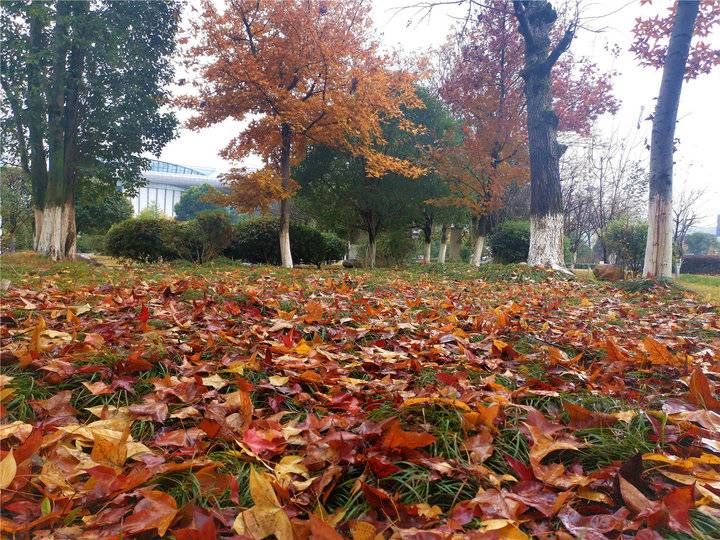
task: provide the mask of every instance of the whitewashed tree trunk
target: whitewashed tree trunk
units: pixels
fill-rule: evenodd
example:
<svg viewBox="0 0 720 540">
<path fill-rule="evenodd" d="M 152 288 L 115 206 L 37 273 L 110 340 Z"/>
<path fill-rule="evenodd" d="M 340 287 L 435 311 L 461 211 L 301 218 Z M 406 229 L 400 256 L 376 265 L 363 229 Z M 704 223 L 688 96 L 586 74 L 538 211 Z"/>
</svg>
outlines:
<svg viewBox="0 0 720 540">
<path fill-rule="evenodd" d="M 677 277 L 679 277 L 681 272 L 682 260 L 682 258 L 678 258 L 676 263 L 675 272 Z"/>
<path fill-rule="evenodd" d="M 644 276 L 654 278 L 669 278 L 672 274 L 672 188 L 674 137 L 681 91 L 695 23 L 699 9 L 699 1 L 686 1 L 678 2 L 671 35 L 665 59 L 662 78 L 654 115 L 651 137 L 650 160 L 650 178 L 648 222 L 648 231 L 643 272 Z"/>
<path fill-rule="evenodd" d="M 542 216 L 531 216 L 530 244 L 528 258 L 528 264 L 534 266 L 544 266 L 558 269 L 564 267 L 563 252 L 563 216 L 561 212 L 557 214 L 549 214 Z"/>
<path fill-rule="evenodd" d="M 293 264 L 290 241 L 290 226 L 289 203 L 287 197 L 280 200 L 280 231 L 279 240 L 282 266 L 286 268 L 292 268 Z M 292 132 L 289 124 L 283 123 L 281 126 L 281 148 L 280 171 L 283 190 L 289 189 L 290 183 L 290 159 L 292 144 Z"/>
<path fill-rule="evenodd" d="M 423 260 L 424 264 L 429 264 L 431 261 L 431 243 L 429 242 L 425 242 L 424 247 Z"/>
<path fill-rule="evenodd" d="M 648 235 L 645 253 L 643 274 L 648 277 L 655 277 L 660 278 L 672 276 L 672 200 L 663 198 L 659 195 L 650 200 L 648 215 Z"/>
<path fill-rule="evenodd" d="M 33 250 L 38 251 L 39 240 L 42 231 L 43 219 L 43 213 L 42 209 L 35 207 L 33 208 L 34 220 L 34 225 Z"/>
<path fill-rule="evenodd" d="M 69 202 L 63 205 L 49 206 L 43 209 L 41 220 L 42 225 L 37 240 L 37 252 L 54 260 L 71 259 L 75 257 L 76 248 L 75 212 L 73 203 Z"/>
<path fill-rule="evenodd" d="M 571 269 L 575 270 L 577 262 L 577 251 L 573 251 L 572 254 L 571 265 Z"/>
<path fill-rule="evenodd" d="M 443 264 L 446 262 L 447 251 L 449 238 L 449 228 L 447 224 L 443 224 L 441 228 L 441 232 L 440 245 L 438 257 L 438 263 Z"/>
<path fill-rule="evenodd" d="M 482 258 L 482 254 L 484 247 L 486 237 L 483 235 L 477 235 L 475 240 L 474 247 L 471 257 L 471 264 L 476 267 L 480 266 Z"/>
<path fill-rule="evenodd" d="M 368 245 L 368 264 L 371 269 L 374 269 L 376 264 L 376 259 L 377 243 L 375 238 L 370 238 Z"/>
<path fill-rule="evenodd" d="M 438 257 L 438 263 L 443 264 L 445 264 L 446 260 L 447 250 L 447 241 L 443 241 L 440 245 Z"/>
<path fill-rule="evenodd" d="M 281 262 L 282 266 L 286 268 L 293 268 L 293 263 L 290 242 L 289 217 L 289 212 L 287 208 L 287 201 L 283 200 L 281 203 L 281 213 L 280 222 L 281 224 L 279 242 L 280 242 Z"/>
</svg>

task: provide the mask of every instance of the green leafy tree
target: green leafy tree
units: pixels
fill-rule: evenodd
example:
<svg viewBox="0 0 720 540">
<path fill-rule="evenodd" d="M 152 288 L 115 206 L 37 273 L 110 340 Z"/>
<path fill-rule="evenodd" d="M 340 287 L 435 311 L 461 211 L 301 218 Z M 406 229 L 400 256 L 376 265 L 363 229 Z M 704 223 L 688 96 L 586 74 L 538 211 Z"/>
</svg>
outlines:
<svg viewBox="0 0 720 540">
<path fill-rule="evenodd" d="M 126 220 L 133 216 L 133 208 L 128 198 L 121 192 L 106 183 L 94 178 L 88 178 L 82 184 L 76 196 L 76 224 L 78 233 L 96 235 L 105 234 L 113 224 Z"/>
<path fill-rule="evenodd" d="M 720 250 L 720 245 L 715 235 L 709 233 L 699 232 L 694 232 L 687 235 L 685 240 L 687 245 L 687 253 L 694 255 L 707 255 Z"/>
<path fill-rule="evenodd" d="M 31 245 L 33 216 L 31 204 L 30 183 L 28 175 L 18 167 L 1 167 L 0 172 L 0 213 L 2 237 L 0 245 L 1 251 L 14 251 L 18 248 L 26 248 Z"/>
<path fill-rule="evenodd" d="M 179 201 L 175 205 L 175 215 L 177 220 L 184 221 L 188 221 L 194 218 L 201 212 L 212 210 L 222 210 L 222 207 L 214 203 L 207 198 L 217 191 L 217 190 L 208 184 L 202 184 L 197 186 L 193 186 L 184 191 L 181 196 Z"/>
<path fill-rule="evenodd" d="M 620 220 L 611 222 L 607 227 L 604 233 L 604 237 L 608 252 L 615 257 L 615 263 L 620 266 L 638 272 L 642 270 L 644 261 L 646 241 L 648 232 L 648 224 L 645 222 L 628 222 Z"/>
<path fill-rule="evenodd" d="M 142 180 L 141 172 L 150 164 L 144 154 L 157 154 L 174 135 L 176 120 L 173 114 L 160 110 L 168 97 L 166 86 L 173 74 L 170 58 L 174 51 L 180 4 L 172 0 L 142 2 L 67 0 L 32 2 L 8 0 L 0 4 L 2 82 L 3 94 L 2 110 L 8 112 L 3 123 L 3 140 L 12 160 L 30 175 L 35 222 L 35 250 L 54 259 L 73 257 L 76 244 L 75 199 L 77 188 L 90 176 L 114 186 L 119 183 L 129 195 Z"/>
<path fill-rule="evenodd" d="M 428 173 L 414 180 L 393 172 L 376 179 L 367 173 L 365 159 L 342 151 L 317 146 L 312 148 L 304 161 L 293 170 L 293 177 L 301 186 L 297 199 L 300 209 L 315 220 L 321 228 L 329 229 L 347 238 L 351 237 L 355 231 L 363 231 L 367 236 L 369 267 L 375 267 L 378 235 L 382 232 L 417 227 L 422 229 L 428 244 L 433 225 L 439 217 L 450 213 L 449 209 L 436 206 L 433 201 L 442 197 L 446 190 L 441 177 L 428 168 Z M 383 127 L 384 146 L 376 150 L 388 156 L 412 162 L 426 161 L 428 147 L 435 145 L 454 122 L 440 101 L 425 90 L 419 88 L 417 92 L 425 107 L 403 111 L 407 120 L 411 121 L 419 129 L 403 130 L 396 121 L 386 123 Z"/>
</svg>

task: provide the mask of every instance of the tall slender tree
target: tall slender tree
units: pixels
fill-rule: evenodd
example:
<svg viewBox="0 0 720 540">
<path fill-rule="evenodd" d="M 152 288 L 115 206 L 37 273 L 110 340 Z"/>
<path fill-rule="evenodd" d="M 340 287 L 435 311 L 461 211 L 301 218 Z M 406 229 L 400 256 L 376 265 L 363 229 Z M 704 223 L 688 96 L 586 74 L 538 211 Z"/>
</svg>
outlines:
<svg viewBox="0 0 720 540">
<path fill-rule="evenodd" d="M 369 4 L 360 0 L 231 0 L 221 13 L 211 1 L 205 1 L 202 15 L 194 24 L 196 44 L 188 49 L 188 64 L 198 73 L 196 94 L 180 101 L 198 112 L 188 125 L 194 128 L 209 126 L 228 118 L 249 119 L 249 124 L 223 151 L 224 157 L 238 161 L 258 152 L 267 164 L 264 170 L 252 173 L 238 166 L 225 178 L 231 190 L 230 201 L 242 207 L 267 206 L 272 200 L 279 200 L 281 225 L 280 240 L 283 267 L 292 267 L 289 236 L 289 202 L 296 185 L 290 177 L 291 166 L 303 160 L 307 145 L 320 145 L 347 150 L 353 155 L 362 157 L 368 177 L 379 177 L 387 171 L 396 171 L 409 176 L 418 176 L 423 169 L 403 160 L 390 157 L 376 150 L 383 142 L 381 120 L 402 118 L 402 105 L 416 106 L 420 104 L 413 87 L 411 73 L 398 69 L 388 69 L 394 59 L 380 54 L 372 33 Z"/>
<path fill-rule="evenodd" d="M 3 107 L 11 111 L 10 121 L 3 123 L 3 141 L 9 141 L 20 166 L 30 174 L 35 221 L 34 244 L 37 251 L 54 259 L 74 257 L 76 243 L 75 198 L 78 183 L 91 176 L 112 185 L 119 183 L 130 190 L 142 181 L 141 171 L 149 164 L 143 153 L 157 153 L 173 135 L 176 123 L 173 114 L 160 111 L 166 97 L 164 86 L 172 77 L 170 58 L 174 50 L 179 5 L 171 0 L 137 3 L 110 0 L 90 1 L 55 0 L 44 2 L 5 1 L 0 4 L 3 31 L 0 59 L 2 69 Z"/>
<path fill-rule="evenodd" d="M 663 71 L 661 83 L 652 123 L 650 154 L 650 184 L 648 214 L 648 231 L 643 273 L 646 277 L 669 278 L 672 274 L 673 248 L 673 223 L 672 198 L 675 131 L 683 80 L 693 78 L 702 73 L 706 73 L 720 63 L 720 51 L 709 46 L 707 40 L 712 28 L 720 23 L 720 3 L 716 0 L 685 0 L 675 2 L 667 16 L 638 20 L 634 28 L 635 40 L 631 49 L 644 65 L 662 67 Z M 693 33 L 701 37 L 693 46 Z M 668 35 L 670 40 L 665 44 Z"/>
</svg>

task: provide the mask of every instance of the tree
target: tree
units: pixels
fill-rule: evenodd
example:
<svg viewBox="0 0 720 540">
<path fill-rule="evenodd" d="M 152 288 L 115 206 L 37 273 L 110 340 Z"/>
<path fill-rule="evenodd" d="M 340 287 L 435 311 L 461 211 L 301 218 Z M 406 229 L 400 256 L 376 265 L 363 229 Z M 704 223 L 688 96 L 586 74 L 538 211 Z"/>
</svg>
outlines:
<svg viewBox="0 0 720 540">
<path fill-rule="evenodd" d="M 701 3 L 697 0 L 683 0 L 675 3 L 669 15 L 637 20 L 634 29 L 635 40 L 631 48 L 642 64 L 664 69 L 652 124 L 650 151 L 650 185 L 648 215 L 649 224 L 643 274 L 648 277 L 663 278 L 671 277 L 673 248 L 672 235 L 672 180 L 675 139 L 674 135 L 683 80 L 695 78 L 698 74 L 708 72 L 720 62 L 720 52 L 708 46 L 705 40 L 714 25 L 720 24 L 720 3 L 714 0 L 706 0 Z M 692 47 L 693 32 L 702 38 Z M 669 39 L 666 47 L 664 40 L 668 35 Z"/>
<path fill-rule="evenodd" d="M 604 139 L 595 135 L 585 138 L 583 143 L 573 145 L 572 151 L 565 155 L 562 160 L 565 171 L 565 203 L 569 208 L 570 214 L 566 208 L 566 226 L 569 216 L 577 220 L 582 220 L 580 225 L 584 228 L 586 233 L 597 238 L 600 247 L 603 261 L 608 262 L 609 253 L 604 237 L 609 223 L 620 220 L 626 222 L 639 219 L 647 188 L 647 174 L 640 161 L 634 158 L 636 146 L 631 139 L 614 134 Z M 580 161 L 574 178 L 566 164 L 576 160 Z M 577 183 L 572 194 L 569 183 Z M 581 211 L 582 215 L 572 215 Z M 571 241 L 578 240 L 573 235 Z"/>
<path fill-rule="evenodd" d="M 648 227 L 647 223 L 641 222 L 622 220 L 610 222 L 605 233 L 605 239 L 608 249 L 612 254 L 616 264 L 635 272 L 641 271 L 644 257 L 644 252 L 647 235 Z"/>
<path fill-rule="evenodd" d="M 697 223 L 700 218 L 696 211 L 696 205 L 699 200 L 705 193 L 701 190 L 682 191 L 679 199 L 673 203 L 672 213 L 673 231 L 673 248 L 675 273 L 679 276 L 683 258 L 685 253 L 685 246 L 686 238 L 690 229 Z"/>
<path fill-rule="evenodd" d="M 319 146 L 312 147 L 306 159 L 294 168 L 294 176 L 301 186 L 298 199 L 299 206 L 316 221 L 321 229 L 331 230 L 348 239 L 352 237 L 354 231 L 360 230 L 366 233 L 368 241 L 368 263 L 372 269 L 375 265 L 378 237 L 381 232 L 402 228 L 409 229 L 417 216 L 417 209 L 423 200 L 413 200 L 414 181 L 396 174 L 389 174 L 377 179 L 366 174 L 364 159 L 339 150 Z"/>
<path fill-rule="evenodd" d="M 105 234 L 113 224 L 129 219 L 133 216 L 133 207 L 128 198 L 114 187 L 94 178 L 87 178 L 81 185 L 77 193 L 75 202 L 77 231 L 81 234 Z"/>
<path fill-rule="evenodd" d="M 527 42 L 518 31 L 518 21 L 527 19 L 523 2 L 516 9 L 520 14 L 514 14 L 503 0 L 492 0 L 480 3 L 473 15 L 444 49 L 443 58 L 444 69 L 440 76 L 441 93 L 453 110 L 463 121 L 464 158 L 447 156 L 456 162 L 457 175 L 448 175 L 458 200 L 463 201 L 473 217 L 473 228 L 476 249 L 473 258 L 478 263 L 485 236 L 498 216 L 507 189 L 515 189 L 527 181 L 529 175 L 528 136 L 528 113 L 531 109 L 527 89 L 536 87 L 539 75 L 547 85 L 547 104 L 555 130 L 587 133 L 594 120 L 605 112 L 614 112 L 619 104 L 611 95 L 611 73 L 603 73 L 588 59 L 576 59 L 569 53 L 559 57 L 569 43 L 567 34 L 561 38 L 551 33 L 552 21 L 548 22 L 547 49 L 551 37 L 560 43 L 549 62 L 541 64 L 539 56 L 534 59 L 537 69 L 531 73 L 527 58 L 523 59 L 523 50 L 527 51 Z M 547 189 L 557 189 L 556 204 L 560 204 L 559 182 L 537 182 L 544 177 L 536 173 L 532 189 L 533 209 L 545 200 Z M 530 43 L 534 46 L 541 41 L 539 37 L 530 35 Z M 557 16 L 548 4 L 549 12 L 541 11 L 542 16 Z M 534 2 L 529 8 L 533 22 L 536 6 Z M 554 66 L 554 76 L 550 78 L 550 69 Z M 557 108 L 557 117 L 551 110 Z M 531 141 L 538 139 L 536 132 Z M 555 196 L 547 192 L 550 200 Z"/>
<path fill-rule="evenodd" d="M 234 0 L 221 14 L 210 1 L 205 1 L 203 13 L 194 25 L 197 43 L 189 48 L 188 63 L 199 75 L 196 94 L 180 101 L 198 112 L 188 125 L 195 128 L 208 126 L 228 118 L 249 119 L 249 124 L 223 151 L 224 158 L 239 160 L 258 152 L 266 163 L 265 169 L 252 173 L 238 166 L 225 178 L 231 193 L 230 198 L 239 208 L 266 207 L 272 201 L 280 200 L 280 242 L 283 266 L 292 267 L 289 234 L 289 200 L 295 188 L 290 176 L 291 165 L 301 163 L 308 145 L 321 145 L 343 149 L 364 160 L 367 177 L 377 178 L 387 171 L 398 171 L 410 176 L 418 176 L 423 170 L 409 163 L 388 157 L 373 149 L 383 144 L 381 120 L 402 117 L 401 107 L 419 105 L 412 83 L 413 78 L 407 71 L 386 69 L 393 59 L 379 55 L 377 43 L 372 40 L 369 6 L 361 0 Z"/>
<path fill-rule="evenodd" d="M 173 114 L 160 111 L 167 95 L 164 86 L 173 77 L 170 59 L 175 47 L 174 37 L 179 13 L 179 4 L 169 1 L 135 3 L 106 0 L 96 2 L 58 0 L 50 2 L 3 2 L 0 7 L 3 28 L 1 53 L 4 108 L 11 110 L 12 122 L 4 123 L 3 138 L 12 140 L 15 156 L 23 169 L 30 174 L 35 222 L 34 244 L 37 251 L 56 260 L 74 256 L 76 239 L 75 196 L 78 185 L 91 176 L 113 186 L 119 183 L 130 192 L 142 181 L 141 171 L 149 165 L 144 153 L 157 154 L 174 133 L 175 121 Z"/>
<path fill-rule="evenodd" d="M 559 17 L 549 1 L 520 1 L 514 0 L 513 4 L 520 31 L 525 43 L 523 78 L 525 82 L 531 186 L 531 232 L 528 264 L 564 267 L 563 246 L 563 214 L 559 168 L 559 160 L 564 150 L 557 140 L 558 118 L 553 109 L 551 78 L 551 70 L 561 56 L 569 47 L 576 31 L 576 21 L 569 24 L 561 38 L 551 47 L 552 28 Z"/>
<path fill-rule="evenodd" d="M 31 188 L 28 175 L 21 169 L 16 167 L 1 167 L 0 172 L 0 230 L 2 237 L 0 244 L 0 251 L 14 252 L 17 246 L 19 238 L 31 236 L 31 227 L 33 216 L 31 200 Z"/>
<path fill-rule="evenodd" d="M 712 254 L 712 252 L 717 252 L 720 248 L 716 237 L 712 234 L 697 231 L 686 235 L 687 253 L 694 255 L 705 255 Z"/>
<path fill-rule="evenodd" d="M 201 212 L 211 210 L 219 210 L 223 208 L 210 199 L 218 191 L 209 184 L 203 184 L 198 186 L 192 186 L 184 191 L 179 200 L 174 207 L 176 219 L 183 221 L 188 221 L 194 218 Z"/>
</svg>

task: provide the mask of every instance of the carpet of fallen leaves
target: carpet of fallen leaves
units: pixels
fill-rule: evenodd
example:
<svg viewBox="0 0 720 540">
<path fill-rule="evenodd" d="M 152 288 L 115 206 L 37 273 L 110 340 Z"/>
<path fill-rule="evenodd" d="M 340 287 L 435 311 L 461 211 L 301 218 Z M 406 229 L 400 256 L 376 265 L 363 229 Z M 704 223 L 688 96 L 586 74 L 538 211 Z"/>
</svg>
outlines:
<svg viewBox="0 0 720 540">
<path fill-rule="evenodd" d="M 529 282 L 521 273 L 502 282 L 424 274 L 234 268 L 205 275 L 170 268 L 149 278 L 136 274 L 106 281 L 100 269 L 96 283 L 60 288 L 52 275 L 32 281 L 15 280 L 2 297 L 2 350 L 0 450 L 1 532 L 53 538 L 170 537 L 183 540 L 224 538 L 415 539 L 470 538 L 659 538 L 720 537 L 720 403 L 716 393 L 720 370 L 720 316 L 717 309 L 669 287 L 620 287 L 552 278 Z"/>
</svg>

